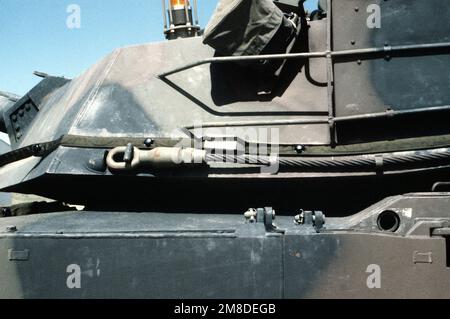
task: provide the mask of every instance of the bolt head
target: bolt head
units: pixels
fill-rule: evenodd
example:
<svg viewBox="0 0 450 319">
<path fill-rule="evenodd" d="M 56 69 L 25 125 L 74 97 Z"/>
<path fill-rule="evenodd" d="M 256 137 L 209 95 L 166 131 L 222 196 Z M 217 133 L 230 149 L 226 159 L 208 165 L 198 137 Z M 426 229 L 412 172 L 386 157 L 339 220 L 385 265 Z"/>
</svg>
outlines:
<svg viewBox="0 0 450 319">
<path fill-rule="evenodd" d="M 301 209 L 300 214 L 299 214 L 294 217 L 294 223 L 298 225 L 304 224 L 304 211 L 302 210 Z"/>
<path fill-rule="evenodd" d="M 249 209 L 248 211 L 244 213 L 244 215 L 246 218 L 250 218 L 254 216 L 256 216 L 257 213 L 255 209 Z"/>
<path fill-rule="evenodd" d="M 297 145 L 296 147 L 296 151 L 299 153 L 301 153 L 305 151 L 305 147 L 302 145 Z"/>
<path fill-rule="evenodd" d="M 7 225 L 6 230 L 8 233 L 12 233 L 17 231 L 17 227 L 15 226 L 8 226 Z"/>
<path fill-rule="evenodd" d="M 144 144 L 146 147 L 150 147 L 153 143 L 153 139 L 149 138 L 147 138 L 146 140 L 145 138 Z"/>
<path fill-rule="evenodd" d="M 33 146 L 33 150 L 34 154 L 38 154 L 40 153 L 42 149 L 41 145 L 38 144 Z"/>
<path fill-rule="evenodd" d="M 257 211 L 254 209 L 249 209 L 248 211 L 244 213 L 244 217 L 246 218 L 247 222 L 251 223 L 255 223 L 256 221 Z"/>
<path fill-rule="evenodd" d="M 3 209 L 2 207 L 0 211 L 2 216 L 5 217 L 9 217 L 11 216 L 11 212 L 10 208 L 4 207 Z"/>
</svg>

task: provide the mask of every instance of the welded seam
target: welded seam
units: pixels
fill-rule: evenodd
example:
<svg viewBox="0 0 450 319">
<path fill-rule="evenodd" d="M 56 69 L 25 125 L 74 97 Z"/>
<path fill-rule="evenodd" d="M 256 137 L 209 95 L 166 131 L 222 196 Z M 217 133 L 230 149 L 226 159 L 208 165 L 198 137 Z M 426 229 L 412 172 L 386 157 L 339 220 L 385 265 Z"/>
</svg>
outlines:
<svg viewBox="0 0 450 319">
<path fill-rule="evenodd" d="M 101 87 L 105 81 L 118 58 L 122 51 L 121 49 L 117 49 L 113 54 L 114 54 L 110 62 L 105 69 L 103 76 L 98 79 L 98 80 L 92 89 L 87 99 L 81 108 L 79 114 L 76 118 L 74 122 L 70 127 L 71 129 L 78 126 L 83 120 L 88 109 L 92 105 L 96 98 L 99 92 Z"/>
</svg>

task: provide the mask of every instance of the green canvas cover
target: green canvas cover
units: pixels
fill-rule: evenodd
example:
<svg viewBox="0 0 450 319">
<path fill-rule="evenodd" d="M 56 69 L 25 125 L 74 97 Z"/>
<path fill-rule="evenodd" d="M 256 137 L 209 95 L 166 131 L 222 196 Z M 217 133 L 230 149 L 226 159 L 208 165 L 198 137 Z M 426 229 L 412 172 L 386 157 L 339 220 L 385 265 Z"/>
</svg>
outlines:
<svg viewBox="0 0 450 319">
<path fill-rule="evenodd" d="M 204 43 L 209 45 L 222 55 L 236 56 L 261 54 L 277 33 L 282 25 L 286 25 L 284 13 L 274 4 L 272 0 L 221 0 L 218 5 L 204 33 Z M 294 25 L 287 24 L 288 28 L 295 29 Z"/>
</svg>

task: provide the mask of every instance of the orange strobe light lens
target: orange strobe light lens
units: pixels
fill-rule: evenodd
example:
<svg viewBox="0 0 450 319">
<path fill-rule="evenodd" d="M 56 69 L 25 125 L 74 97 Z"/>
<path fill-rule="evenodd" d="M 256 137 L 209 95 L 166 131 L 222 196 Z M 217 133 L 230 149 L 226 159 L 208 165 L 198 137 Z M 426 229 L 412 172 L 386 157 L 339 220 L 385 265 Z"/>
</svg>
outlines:
<svg viewBox="0 0 450 319">
<path fill-rule="evenodd" d="M 185 7 L 186 3 L 189 5 L 189 1 L 187 0 L 170 0 L 171 7 L 175 9 L 183 7 Z"/>
</svg>

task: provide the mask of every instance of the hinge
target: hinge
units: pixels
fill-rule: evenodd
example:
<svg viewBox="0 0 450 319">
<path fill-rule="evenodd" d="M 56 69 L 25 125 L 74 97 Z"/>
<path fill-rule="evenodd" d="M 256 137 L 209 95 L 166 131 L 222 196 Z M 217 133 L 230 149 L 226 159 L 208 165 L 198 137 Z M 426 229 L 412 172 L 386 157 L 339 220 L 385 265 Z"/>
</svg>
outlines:
<svg viewBox="0 0 450 319">
<path fill-rule="evenodd" d="M 276 218 L 276 213 L 274 209 L 270 207 L 265 207 L 267 208 L 249 209 L 244 215 L 248 223 L 264 223 L 267 232 L 284 233 L 284 231 L 277 228 L 277 226 L 273 223 Z"/>
</svg>

